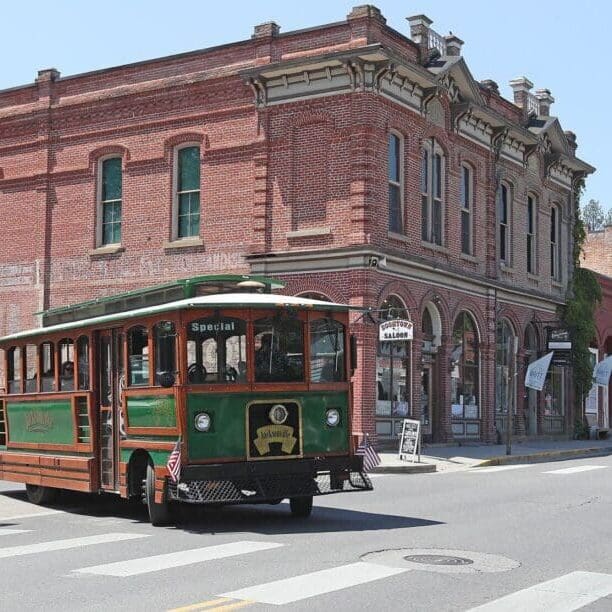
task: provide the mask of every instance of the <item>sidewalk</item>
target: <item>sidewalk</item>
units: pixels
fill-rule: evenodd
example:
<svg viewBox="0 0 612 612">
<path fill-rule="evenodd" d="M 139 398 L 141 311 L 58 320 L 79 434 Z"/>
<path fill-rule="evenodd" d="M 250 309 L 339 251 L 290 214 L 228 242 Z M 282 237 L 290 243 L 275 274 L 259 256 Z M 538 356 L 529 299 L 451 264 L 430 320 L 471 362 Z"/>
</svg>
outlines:
<svg viewBox="0 0 612 612">
<path fill-rule="evenodd" d="M 434 445 L 423 447 L 420 464 L 400 460 L 396 451 L 380 451 L 381 464 L 371 472 L 376 473 L 420 473 L 464 470 L 469 468 L 520 463 L 529 463 L 612 454 L 612 440 L 581 440 L 531 441 L 512 443 L 512 455 L 506 455 L 506 444 L 492 445 L 478 444 Z"/>
</svg>

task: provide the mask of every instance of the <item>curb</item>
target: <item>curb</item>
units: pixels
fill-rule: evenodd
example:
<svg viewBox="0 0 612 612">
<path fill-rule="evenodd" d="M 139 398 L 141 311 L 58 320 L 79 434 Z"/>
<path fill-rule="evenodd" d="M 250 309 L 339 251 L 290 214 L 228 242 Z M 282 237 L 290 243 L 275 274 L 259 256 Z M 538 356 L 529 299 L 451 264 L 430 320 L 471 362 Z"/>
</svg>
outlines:
<svg viewBox="0 0 612 612">
<path fill-rule="evenodd" d="M 545 451 L 524 455 L 505 455 L 491 458 L 482 461 L 471 467 L 479 467 L 496 466 L 520 463 L 537 463 L 552 460 L 557 460 L 573 458 L 596 456 L 604 456 L 612 454 L 612 446 L 608 447 L 600 447 L 580 449 Z"/>
<path fill-rule="evenodd" d="M 436 472 L 436 464 L 413 464 L 411 465 L 390 465 L 382 466 L 380 465 L 370 471 L 370 473 L 401 474 L 410 474 L 429 473 Z"/>
</svg>

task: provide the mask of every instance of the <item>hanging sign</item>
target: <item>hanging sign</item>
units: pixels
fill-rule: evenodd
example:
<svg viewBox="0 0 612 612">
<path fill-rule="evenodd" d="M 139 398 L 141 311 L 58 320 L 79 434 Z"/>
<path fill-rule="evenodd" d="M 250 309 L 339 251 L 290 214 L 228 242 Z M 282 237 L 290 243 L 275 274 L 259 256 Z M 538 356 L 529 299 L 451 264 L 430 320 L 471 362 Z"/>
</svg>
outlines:
<svg viewBox="0 0 612 612">
<path fill-rule="evenodd" d="M 534 389 L 541 391 L 543 387 L 553 355 L 552 351 L 540 359 L 533 362 L 528 366 L 525 379 L 525 387 Z"/>
<path fill-rule="evenodd" d="M 572 344 L 569 330 L 563 329 L 548 329 L 548 339 L 547 346 L 548 350 L 572 350 Z"/>
<path fill-rule="evenodd" d="M 603 386 L 608 386 L 610 380 L 610 376 L 612 372 L 612 356 L 608 356 L 600 362 L 595 365 L 593 375 L 593 379 L 595 384 Z"/>
<path fill-rule="evenodd" d="M 413 340 L 413 324 L 411 321 L 403 319 L 393 319 L 381 323 L 379 327 L 379 341 L 398 341 Z"/>
<path fill-rule="evenodd" d="M 411 458 L 410 460 L 414 463 L 418 451 L 420 462 L 420 431 L 421 423 L 419 420 L 407 419 L 403 419 L 402 434 L 401 432 L 399 451 L 399 457 L 401 460 Z"/>
</svg>

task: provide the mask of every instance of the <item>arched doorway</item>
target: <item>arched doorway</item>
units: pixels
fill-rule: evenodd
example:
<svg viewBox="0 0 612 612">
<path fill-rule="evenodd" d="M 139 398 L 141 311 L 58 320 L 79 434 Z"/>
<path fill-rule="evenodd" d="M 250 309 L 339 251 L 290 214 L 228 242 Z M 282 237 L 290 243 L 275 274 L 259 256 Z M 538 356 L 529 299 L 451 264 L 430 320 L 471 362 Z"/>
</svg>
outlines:
<svg viewBox="0 0 612 612">
<path fill-rule="evenodd" d="M 515 344 L 515 330 L 508 319 L 503 318 L 498 320 L 496 327 L 496 359 L 495 396 L 495 425 L 498 435 L 505 433 L 507 429 L 508 410 L 511 409 L 513 416 L 516 412 L 516 400 L 515 385 L 516 379 L 514 375 L 516 371 Z"/>
<path fill-rule="evenodd" d="M 438 348 L 441 342 L 441 321 L 439 313 L 434 304 L 428 303 L 423 312 L 421 318 L 422 343 L 421 350 L 421 368 L 419 401 L 423 436 L 428 436 L 433 442 L 437 439 L 439 432 L 439 423 L 440 417 L 438 407 L 439 400 L 438 385 L 439 376 L 438 367 Z"/>
<path fill-rule="evenodd" d="M 452 338 L 453 346 L 450 359 L 451 395 L 451 413 L 453 437 L 458 438 L 479 438 L 481 418 L 480 409 L 480 350 L 478 332 L 475 322 L 471 314 L 466 311 L 461 311 L 454 321 Z"/>
<path fill-rule="evenodd" d="M 376 433 L 380 438 L 395 439 L 397 435 L 401 433 L 402 419 L 411 414 L 411 390 L 410 386 L 411 374 L 411 341 L 378 341 L 376 368 L 377 394 L 375 419 L 376 423 Z M 381 305 L 379 311 L 379 322 L 394 319 L 410 319 L 409 314 L 402 300 L 397 295 L 390 295 Z"/>
<path fill-rule="evenodd" d="M 525 434 L 531 436 L 535 436 L 538 434 L 537 403 L 537 390 L 526 387 L 524 397 Z M 537 330 L 534 324 L 531 323 L 526 326 L 524 337 L 524 371 L 526 372 L 529 365 L 538 358 L 539 347 Z"/>
</svg>

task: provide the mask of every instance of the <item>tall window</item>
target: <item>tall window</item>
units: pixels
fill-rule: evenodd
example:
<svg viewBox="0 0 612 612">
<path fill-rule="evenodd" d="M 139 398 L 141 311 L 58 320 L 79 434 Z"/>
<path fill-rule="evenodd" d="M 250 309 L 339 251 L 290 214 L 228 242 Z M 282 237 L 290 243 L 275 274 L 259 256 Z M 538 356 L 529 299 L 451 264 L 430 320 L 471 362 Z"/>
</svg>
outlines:
<svg viewBox="0 0 612 612">
<path fill-rule="evenodd" d="M 388 172 L 389 194 L 389 232 L 401 233 L 403 229 L 402 216 L 402 191 L 403 175 L 401 167 L 402 159 L 402 142 L 399 136 L 390 133 L 388 141 Z"/>
<path fill-rule="evenodd" d="M 101 166 L 101 189 L 100 200 L 101 216 L 100 245 L 119 244 L 121 241 L 121 219 L 122 197 L 122 162 L 121 158 L 117 157 L 103 160 Z"/>
<path fill-rule="evenodd" d="M 511 387 L 514 388 L 516 378 L 514 375 L 515 371 L 514 367 L 515 363 L 514 340 L 515 334 L 511 325 L 507 319 L 498 319 L 496 325 L 496 368 L 495 377 L 496 401 L 495 405 L 497 430 L 501 432 L 506 430 L 506 423 L 505 416 L 508 411 L 509 404 L 511 404 L 514 412 L 516 407 L 516 400 L 515 393 L 511 393 Z"/>
<path fill-rule="evenodd" d="M 556 280 L 560 280 L 560 258 L 559 253 L 560 219 L 559 210 L 557 206 L 551 206 L 550 239 L 550 269 L 551 277 Z"/>
<path fill-rule="evenodd" d="M 422 214 L 422 230 L 421 234 L 422 240 L 438 245 L 442 245 L 443 199 L 444 171 L 444 159 L 438 147 L 433 143 L 423 149 L 421 164 L 421 192 Z"/>
<path fill-rule="evenodd" d="M 471 216 L 473 197 L 473 189 L 472 172 L 470 168 L 466 166 L 461 166 L 461 192 L 460 196 L 461 200 L 461 251 L 465 254 L 471 254 L 472 250 L 471 220 Z"/>
<path fill-rule="evenodd" d="M 149 359 L 148 332 L 147 328 L 140 326 L 132 327 L 128 332 L 128 380 L 130 386 L 145 386 L 149 384 Z"/>
<path fill-rule="evenodd" d="M 452 413 L 453 418 L 472 419 L 479 419 L 479 345 L 476 325 L 471 315 L 463 310 L 458 316 L 454 323 L 452 340 L 453 348 L 450 358 L 451 374 L 451 391 Z"/>
<path fill-rule="evenodd" d="M 527 272 L 531 274 L 536 274 L 536 214 L 537 206 L 535 198 L 531 196 L 528 196 L 527 201 L 527 240 L 526 244 Z"/>
<path fill-rule="evenodd" d="M 176 238 L 198 237 L 200 228 L 200 146 L 189 146 L 178 149 L 176 155 L 176 163 L 175 184 L 176 192 L 175 196 L 176 222 Z"/>
<path fill-rule="evenodd" d="M 511 229 L 510 222 L 511 209 L 510 190 L 506 184 L 501 184 L 498 194 L 498 233 L 499 255 L 500 261 L 506 264 L 510 264 L 510 244 L 511 238 L 510 233 Z"/>
</svg>

